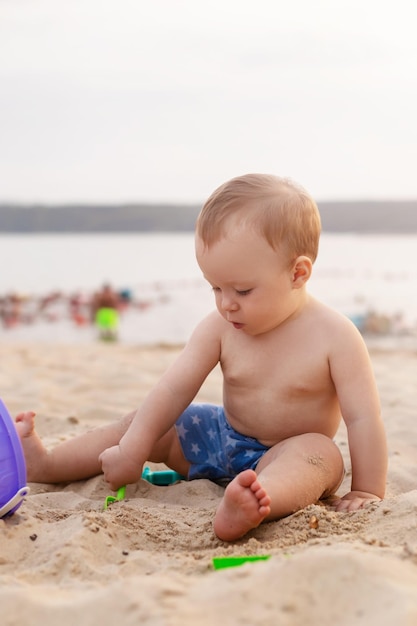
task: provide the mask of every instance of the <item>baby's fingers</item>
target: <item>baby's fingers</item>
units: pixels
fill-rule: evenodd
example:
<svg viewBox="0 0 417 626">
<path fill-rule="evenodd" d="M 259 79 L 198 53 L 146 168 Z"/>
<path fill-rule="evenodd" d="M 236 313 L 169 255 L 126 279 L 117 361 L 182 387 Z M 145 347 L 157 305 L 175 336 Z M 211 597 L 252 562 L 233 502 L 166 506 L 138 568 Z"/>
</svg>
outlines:
<svg viewBox="0 0 417 626">
<path fill-rule="evenodd" d="M 366 499 L 358 497 L 351 499 L 341 499 L 335 508 L 336 512 L 345 512 L 356 511 L 364 508 L 373 503 L 377 500 Z"/>
</svg>

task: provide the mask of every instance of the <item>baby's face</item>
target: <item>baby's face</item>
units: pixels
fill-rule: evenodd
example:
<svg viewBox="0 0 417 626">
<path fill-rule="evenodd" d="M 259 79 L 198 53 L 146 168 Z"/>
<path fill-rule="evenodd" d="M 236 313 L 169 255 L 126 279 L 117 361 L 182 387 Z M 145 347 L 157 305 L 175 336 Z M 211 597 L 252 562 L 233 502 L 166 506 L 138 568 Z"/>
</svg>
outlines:
<svg viewBox="0 0 417 626">
<path fill-rule="evenodd" d="M 220 314 L 238 330 L 251 335 L 257 335 L 274 329 L 292 314 L 296 305 L 295 292 L 292 279 L 293 273 L 282 253 L 273 250 L 262 236 L 249 229 L 238 228 L 207 248 L 197 235 L 196 242 L 196 257 L 205 278 L 211 285 L 215 295 L 216 305 Z"/>
</svg>

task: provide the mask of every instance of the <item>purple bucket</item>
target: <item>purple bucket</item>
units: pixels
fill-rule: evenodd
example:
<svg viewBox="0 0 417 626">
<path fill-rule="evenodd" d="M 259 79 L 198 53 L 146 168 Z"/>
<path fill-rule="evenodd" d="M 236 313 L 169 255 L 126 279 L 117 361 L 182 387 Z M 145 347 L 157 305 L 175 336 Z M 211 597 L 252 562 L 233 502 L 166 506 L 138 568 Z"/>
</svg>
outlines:
<svg viewBox="0 0 417 626">
<path fill-rule="evenodd" d="M 0 398 L 0 518 L 11 515 L 18 509 L 29 490 L 26 484 L 26 467 L 22 447 L 13 421 L 7 409 Z"/>
</svg>

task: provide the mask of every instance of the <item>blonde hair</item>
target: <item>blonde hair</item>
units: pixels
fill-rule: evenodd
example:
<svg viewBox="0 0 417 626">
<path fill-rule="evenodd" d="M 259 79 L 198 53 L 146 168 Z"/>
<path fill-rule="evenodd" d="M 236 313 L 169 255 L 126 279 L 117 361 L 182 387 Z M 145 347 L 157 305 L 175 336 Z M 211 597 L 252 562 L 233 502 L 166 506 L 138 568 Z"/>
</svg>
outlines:
<svg viewBox="0 0 417 626">
<path fill-rule="evenodd" d="M 215 190 L 205 203 L 197 219 L 196 232 L 205 246 L 209 247 L 225 235 L 233 217 L 233 225 L 249 225 L 268 242 L 275 251 L 283 246 L 291 260 L 301 255 L 308 256 L 313 263 L 317 257 L 321 225 L 319 212 L 316 204 L 307 191 L 289 179 L 263 174 L 247 174 L 230 180 Z"/>
</svg>

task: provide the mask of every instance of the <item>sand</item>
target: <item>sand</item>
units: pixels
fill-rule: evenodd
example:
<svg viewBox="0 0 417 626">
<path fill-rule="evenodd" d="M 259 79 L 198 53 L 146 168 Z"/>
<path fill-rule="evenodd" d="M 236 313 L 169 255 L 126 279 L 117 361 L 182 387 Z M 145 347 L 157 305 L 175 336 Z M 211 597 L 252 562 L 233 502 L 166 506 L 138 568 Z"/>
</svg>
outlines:
<svg viewBox="0 0 417 626">
<path fill-rule="evenodd" d="M 417 351 L 401 349 L 370 350 L 380 391 L 388 439 L 390 464 L 386 500 L 356 513 L 338 513 L 316 504 L 282 520 L 264 524 L 241 540 L 230 544 L 218 540 L 212 532 L 213 513 L 222 494 L 221 487 L 204 480 L 161 487 L 142 481 L 127 488 L 126 499 L 103 510 L 104 498 L 111 493 L 101 477 L 65 485 L 30 484 L 31 492 L 15 516 L 0 521 L 0 601 L 2 626 L 29 624 L 72 626 L 131 624 L 202 626 L 214 624 L 285 625 L 312 624 L 415 626 L 417 620 Z M 39 345 L 28 343 L 3 345 L 0 372 L 0 395 L 13 415 L 30 408 L 37 412 L 38 430 L 48 446 L 121 415 L 135 407 L 179 351 L 180 347 L 143 348 L 118 344 L 60 345 Z M 271 559 L 215 571 L 211 560 L 214 556 L 271 554 Z M 216 370 L 199 393 L 200 400 L 221 401 L 221 374 Z M 346 459 L 348 474 L 340 493 L 349 489 L 349 463 L 345 429 L 341 427 L 337 440 Z"/>
</svg>

